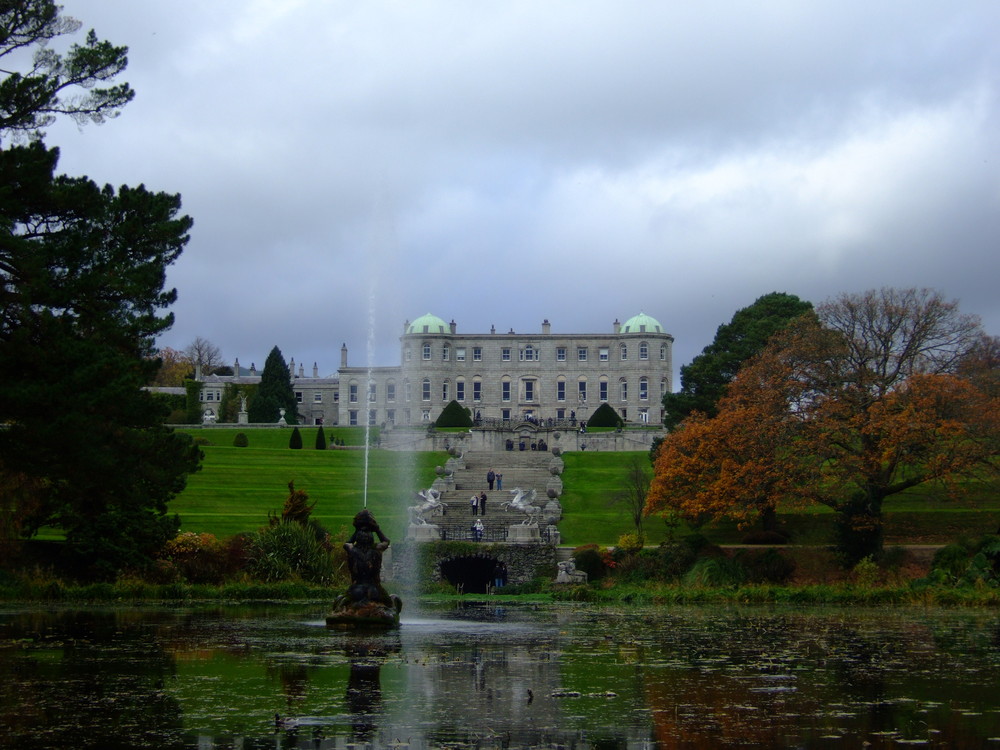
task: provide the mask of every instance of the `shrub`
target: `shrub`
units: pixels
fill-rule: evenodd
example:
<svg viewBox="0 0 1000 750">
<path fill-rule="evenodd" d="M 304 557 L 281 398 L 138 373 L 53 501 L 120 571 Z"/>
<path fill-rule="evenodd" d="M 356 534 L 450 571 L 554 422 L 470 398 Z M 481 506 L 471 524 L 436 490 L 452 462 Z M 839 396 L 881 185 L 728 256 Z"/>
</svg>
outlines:
<svg viewBox="0 0 1000 750">
<path fill-rule="evenodd" d="M 657 559 L 657 576 L 668 582 L 676 581 L 688 571 L 695 562 L 698 556 L 692 546 L 682 541 L 665 541 L 659 545 L 656 555 Z"/>
<path fill-rule="evenodd" d="M 725 557 L 708 557 L 699 559 L 683 578 L 684 585 L 692 587 L 707 588 L 735 587 L 746 581 L 746 571 L 738 561 Z"/>
<path fill-rule="evenodd" d="M 326 437 L 322 425 L 320 425 L 316 434 L 315 447 L 316 450 L 326 450 L 328 446 Z"/>
<path fill-rule="evenodd" d="M 616 548 L 629 555 L 639 552 L 643 547 L 645 543 L 644 537 L 641 534 L 630 532 L 621 535 L 617 542 Z"/>
<path fill-rule="evenodd" d="M 166 581 L 172 581 L 176 575 L 189 583 L 221 583 L 228 572 L 228 558 L 224 546 L 213 534 L 205 533 L 183 532 L 166 544 L 155 576 Z M 169 575 L 172 570 L 175 576 Z"/>
<path fill-rule="evenodd" d="M 593 544 L 579 547 L 573 550 L 572 556 L 576 569 L 588 574 L 588 581 L 594 581 L 603 578 L 607 573 L 607 567 L 597 545 Z"/>
<path fill-rule="evenodd" d="M 333 583 L 335 572 L 334 561 L 326 546 L 318 539 L 312 528 L 293 522 L 282 522 L 251 534 L 246 538 L 247 571 L 252 578 L 267 582 L 303 580 L 307 582 L 328 585 Z"/>
<path fill-rule="evenodd" d="M 746 581 L 753 583 L 785 583 L 790 579 L 796 568 L 794 560 L 786 557 L 776 550 L 772 549 L 765 550 L 745 550 L 740 552 L 736 558 L 746 571 Z"/>
<path fill-rule="evenodd" d="M 597 408 L 592 416 L 587 421 L 587 427 L 621 427 L 624 421 L 606 401 Z"/>
<path fill-rule="evenodd" d="M 445 407 L 435 422 L 433 426 L 440 428 L 452 427 L 465 428 L 471 427 L 473 423 L 470 411 L 468 408 L 462 406 L 455 400 L 451 400 Z"/>
<path fill-rule="evenodd" d="M 294 428 L 289 441 L 289 449 L 302 449 L 303 445 L 301 434 L 298 427 L 294 427 Z"/>
<path fill-rule="evenodd" d="M 235 435 L 233 443 L 234 447 L 239 447 L 241 448 L 249 446 L 249 442 L 248 438 L 246 434 L 241 432 Z"/>
</svg>

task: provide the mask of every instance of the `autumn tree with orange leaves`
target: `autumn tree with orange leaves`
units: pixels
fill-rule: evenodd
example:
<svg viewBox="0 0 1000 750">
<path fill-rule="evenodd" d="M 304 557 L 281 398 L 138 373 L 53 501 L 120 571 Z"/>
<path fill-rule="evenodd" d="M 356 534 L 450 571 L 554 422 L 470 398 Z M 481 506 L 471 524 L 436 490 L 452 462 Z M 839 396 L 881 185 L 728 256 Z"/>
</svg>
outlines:
<svg viewBox="0 0 1000 750">
<path fill-rule="evenodd" d="M 780 503 L 821 502 L 836 510 L 836 544 L 847 565 L 882 551 L 882 506 L 887 497 L 931 481 L 958 492 L 961 480 L 994 471 L 1000 432 L 1000 407 L 995 396 L 976 387 L 977 380 L 961 373 L 987 341 L 976 317 L 960 314 L 957 304 L 932 291 L 883 289 L 835 298 L 775 336 L 763 352 L 743 367 L 728 389 L 715 419 L 693 416 L 665 439 L 657 456 L 647 512 L 676 510 L 688 516 L 731 517 L 746 521 L 771 514 Z"/>
</svg>

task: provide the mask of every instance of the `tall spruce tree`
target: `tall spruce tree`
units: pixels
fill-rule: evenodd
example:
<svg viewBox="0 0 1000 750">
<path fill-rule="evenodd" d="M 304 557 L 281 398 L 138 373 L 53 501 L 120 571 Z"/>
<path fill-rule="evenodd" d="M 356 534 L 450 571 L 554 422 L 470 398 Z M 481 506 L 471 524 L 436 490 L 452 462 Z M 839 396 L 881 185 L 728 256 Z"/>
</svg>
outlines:
<svg viewBox="0 0 1000 750">
<path fill-rule="evenodd" d="M 167 514 L 167 502 L 184 488 L 187 474 L 198 469 L 201 454 L 189 439 L 162 426 L 167 409 L 142 389 L 156 375 L 155 336 L 172 325 L 172 315 L 159 313 L 175 301 L 176 291 L 164 289 L 166 268 L 177 259 L 188 240 L 191 219 L 180 214 L 180 196 L 149 192 L 143 187 L 101 188 L 88 179 L 55 175 L 59 151 L 43 146 L 40 129 L 62 114 L 99 123 L 133 98 L 128 83 L 102 87 L 126 67 L 126 48 L 99 41 L 92 32 L 62 57 L 49 44 L 55 37 L 76 32 L 80 26 L 50 1 L 30 0 L 0 5 L 0 137 L 18 143 L 0 150 L 0 370 L 3 374 L 0 409 L 0 488 L 11 486 L 11 476 L 32 491 L 0 499 L 14 514 L 19 533 L 29 536 L 45 525 L 63 529 L 76 574 L 110 578 L 124 569 L 142 569 L 176 532 L 179 521 Z"/>
<path fill-rule="evenodd" d="M 289 368 L 278 347 L 274 346 L 266 359 L 257 392 L 248 407 L 248 417 L 250 422 L 259 423 L 270 423 L 277 422 L 280 416 L 280 409 L 285 408 L 285 422 L 292 425 L 298 424 L 297 404 L 292 386 Z"/>
</svg>

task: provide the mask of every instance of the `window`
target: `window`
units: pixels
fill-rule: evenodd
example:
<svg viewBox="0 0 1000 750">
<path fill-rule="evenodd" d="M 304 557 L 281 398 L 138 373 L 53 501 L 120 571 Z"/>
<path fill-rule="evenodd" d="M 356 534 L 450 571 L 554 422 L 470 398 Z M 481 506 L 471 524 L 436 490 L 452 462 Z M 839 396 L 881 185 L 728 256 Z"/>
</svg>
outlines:
<svg viewBox="0 0 1000 750">
<path fill-rule="evenodd" d="M 447 380 L 442 383 L 442 400 L 446 402 L 449 400 L 449 383 Z"/>
<path fill-rule="evenodd" d="M 520 350 L 519 355 L 521 361 L 538 361 L 538 352 L 532 345 L 528 344 Z"/>
<path fill-rule="evenodd" d="M 395 423 L 395 409 L 387 409 L 387 422 L 392 425 L 396 424 Z"/>
<path fill-rule="evenodd" d="M 422 401 L 430 401 L 431 397 L 431 384 L 429 379 L 425 378 L 422 382 Z"/>
<path fill-rule="evenodd" d="M 460 402 L 465 402 L 465 382 L 462 380 L 457 380 L 456 383 L 456 400 Z"/>
<path fill-rule="evenodd" d="M 412 358 L 412 353 L 411 349 L 408 345 L 404 350 L 405 354 L 405 361 L 409 362 Z"/>
<path fill-rule="evenodd" d="M 482 361 L 482 347 L 473 347 L 473 361 Z"/>
<path fill-rule="evenodd" d="M 648 423 L 649 417 L 648 408 L 641 408 L 639 411 L 639 421 L 643 423 Z"/>
<path fill-rule="evenodd" d="M 358 383 L 349 383 L 349 403 L 358 403 Z"/>
<path fill-rule="evenodd" d="M 639 383 L 639 399 L 643 401 L 648 400 L 649 395 L 648 392 L 648 379 L 645 377 L 641 377 Z"/>
<path fill-rule="evenodd" d="M 627 351 L 627 345 L 623 343 L 620 346 L 620 357 L 621 361 L 627 361 L 628 356 Z"/>
<path fill-rule="evenodd" d="M 639 348 L 639 360 L 648 360 L 648 342 L 641 342 Z"/>
<path fill-rule="evenodd" d="M 320 392 L 314 392 L 314 403 L 322 403 L 323 401 L 323 394 Z"/>
<path fill-rule="evenodd" d="M 556 410 L 556 418 L 560 420 L 565 419 L 565 409 L 561 408 L 560 408 Z"/>
<path fill-rule="evenodd" d="M 358 410 L 353 409 L 349 411 L 349 426 L 358 426 Z"/>
<path fill-rule="evenodd" d="M 659 358 L 662 362 L 666 360 L 666 356 L 667 348 L 666 344 L 661 344 L 660 349 L 660 353 Z"/>
<path fill-rule="evenodd" d="M 502 350 L 502 361 L 511 361 L 511 347 L 503 347 Z"/>
<path fill-rule="evenodd" d="M 603 378 L 599 382 L 599 400 L 602 402 L 606 402 L 608 399 L 608 381 Z"/>
<path fill-rule="evenodd" d="M 476 402 L 480 402 L 482 399 L 482 382 L 476 379 L 473 383 L 473 400 Z"/>
<path fill-rule="evenodd" d="M 206 401 L 210 402 L 214 401 L 214 393 L 213 391 L 209 391 L 207 392 L 206 393 Z"/>
<path fill-rule="evenodd" d="M 667 393 L 667 381 L 664 377 L 660 382 L 660 391 L 661 401 L 663 396 Z"/>
<path fill-rule="evenodd" d="M 503 380 L 501 386 L 501 397 L 502 401 L 507 402 L 511 401 L 511 384 L 509 380 Z"/>
<path fill-rule="evenodd" d="M 463 346 L 462 348 L 456 348 L 456 361 L 464 362 L 466 358 L 466 350 Z"/>
<path fill-rule="evenodd" d="M 395 402 L 396 392 L 396 387 L 394 381 L 388 381 L 386 385 L 386 395 L 387 401 L 391 402 Z"/>
<path fill-rule="evenodd" d="M 581 402 L 586 402 L 587 394 L 587 384 L 585 380 L 581 380 L 578 384 L 578 397 Z"/>
<path fill-rule="evenodd" d="M 407 378 L 404 382 L 404 397 L 406 402 L 410 401 L 412 396 L 411 389 L 411 383 Z M 407 419 L 407 423 L 409 423 L 409 419 Z"/>
<path fill-rule="evenodd" d="M 619 381 L 620 391 L 620 400 L 624 402 L 628 400 L 628 382 L 624 378 Z"/>
<path fill-rule="evenodd" d="M 442 361 L 448 361 L 450 358 L 450 347 L 446 345 L 442 347 Z"/>
<path fill-rule="evenodd" d="M 609 360 L 609 347 L 599 347 L 599 361 L 605 362 Z"/>
<path fill-rule="evenodd" d="M 375 402 L 377 397 L 377 388 L 376 383 L 372 381 L 373 382 L 369 382 L 368 397 L 368 402 Z"/>
<path fill-rule="evenodd" d="M 377 423 L 377 410 L 373 409 L 368 411 L 368 426 L 375 426 Z"/>
<path fill-rule="evenodd" d="M 535 386 L 535 381 L 531 380 L 523 380 L 524 388 L 524 398 L 525 402 L 534 402 Z"/>
<path fill-rule="evenodd" d="M 421 418 L 422 422 L 430 422 L 430 409 L 423 409 L 421 412 Z"/>
<path fill-rule="evenodd" d="M 424 343 L 422 347 L 422 358 L 426 361 L 431 359 L 431 345 L 428 343 Z"/>
<path fill-rule="evenodd" d="M 561 379 L 557 381 L 557 401 L 564 402 L 566 399 L 566 385 L 565 380 Z"/>
<path fill-rule="evenodd" d="M 501 410 L 501 415 L 502 419 L 506 421 L 510 421 L 511 417 L 511 409 L 506 408 Z"/>
<path fill-rule="evenodd" d="M 566 357 L 567 351 L 565 347 L 558 347 L 556 351 L 556 357 L 557 361 L 566 361 Z"/>
<path fill-rule="evenodd" d="M 587 347 L 578 347 L 578 361 L 587 361 Z"/>
</svg>

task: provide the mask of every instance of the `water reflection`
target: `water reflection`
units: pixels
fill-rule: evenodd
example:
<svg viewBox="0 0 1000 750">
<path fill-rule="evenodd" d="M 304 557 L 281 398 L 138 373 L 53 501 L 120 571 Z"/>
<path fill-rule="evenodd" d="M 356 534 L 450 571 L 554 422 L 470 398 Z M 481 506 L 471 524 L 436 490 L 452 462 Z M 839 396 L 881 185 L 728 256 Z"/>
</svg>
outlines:
<svg viewBox="0 0 1000 750">
<path fill-rule="evenodd" d="M 446 607 L 403 623 L 401 630 L 372 634 L 332 632 L 325 629 L 322 608 L 301 607 L 47 611 L 32 608 L 0 611 L 0 745 L 7 747 L 304 748 L 545 747 L 594 748 L 759 746 L 764 747 L 895 747 L 903 743 L 956 747 L 1000 746 L 1000 618 L 994 613 L 768 608 L 600 609 L 568 605 L 529 607 Z"/>
</svg>

